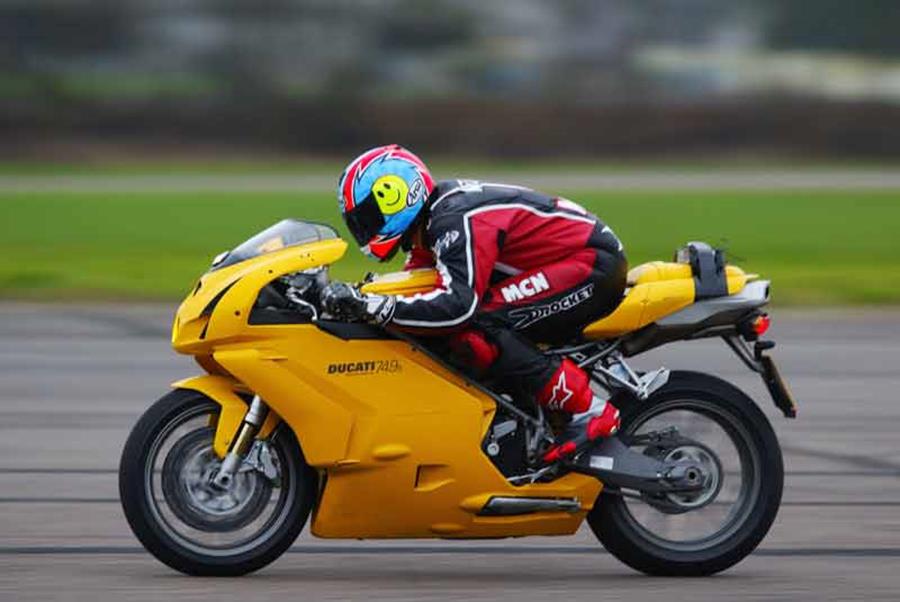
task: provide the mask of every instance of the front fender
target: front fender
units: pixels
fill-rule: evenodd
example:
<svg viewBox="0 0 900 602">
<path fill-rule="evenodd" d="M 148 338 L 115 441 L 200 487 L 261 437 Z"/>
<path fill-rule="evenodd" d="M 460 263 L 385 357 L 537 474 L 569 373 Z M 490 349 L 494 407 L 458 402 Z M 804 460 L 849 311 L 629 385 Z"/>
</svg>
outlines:
<svg viewBox="0 0 900 602">
<path fill-rule="evenodd" d="M 240 388 L 240 383 L 236 380 L 225 376 L 215 375 L 204 375 L 181 380 L 170 385 L 174 388 L 194 390 L 201 393 L 220 405 L 221 409 L 215 425 L 216 429 L 213 448 L 216 454 L 221 458 L 225 457 L 248 409 L 248 404 L 237 392 Z M 280 417 L 271 409 L 256 438 L 263 439 L 268 437 L 280 421 Z"/>
</svg>

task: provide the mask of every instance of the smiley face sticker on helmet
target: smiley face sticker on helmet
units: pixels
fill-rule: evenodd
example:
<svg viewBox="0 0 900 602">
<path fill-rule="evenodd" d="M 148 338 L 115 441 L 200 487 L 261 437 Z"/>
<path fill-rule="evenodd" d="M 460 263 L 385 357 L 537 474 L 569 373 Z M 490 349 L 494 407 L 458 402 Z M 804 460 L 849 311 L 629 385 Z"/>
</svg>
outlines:
<svg viewBox="0 0 900 602">
<path fill-rule="evenodd" d="M 409 195 L 409 189 L 405 181 L 400 177 L 396 175 L 386 175 L 377 179 L 372 186 L 372 192 L 383 215 L 392 215 L 406 208 Z"/>
<path fill-rule="evenodd" d="M 415 227 L 428 198 L 435 186 L 434 179 L 420 158 L 401 146 L 393 144 L 373 148 L 361 154 L 348 165 L 339 179 L 337 190 L 342 215 L 357 242 L 365 252 L 382 261 L 390 259 L 399 247 L 405 234 Z"/>
</svg>

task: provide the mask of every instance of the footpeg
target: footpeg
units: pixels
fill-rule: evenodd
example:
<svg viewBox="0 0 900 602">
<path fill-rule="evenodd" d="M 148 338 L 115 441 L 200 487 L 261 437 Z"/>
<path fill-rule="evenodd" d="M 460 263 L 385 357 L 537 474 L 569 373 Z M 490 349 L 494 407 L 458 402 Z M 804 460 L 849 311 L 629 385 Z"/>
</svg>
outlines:
<svg viewBox="0 0 900 602">
<path fill-rule="evenodd" d="M 606 402 L 603 412 L 587 419 L 587 424 L 576 425 L 576 429 L 581 429 L 576 435 L 563 443 L 553 446 L 543 457 L 543 461 L 547 464 L 551 464 L 566 458 L 574 456 L 593 446 L 598 439 L 614 436 L 617 432 L 620 424 L 619 410 L 610 404 Z"/>
<path fill-rule="evenodd" d="M 573 456 L 578 449 L 577 441 L 568 441 L 568 442 L 552 447 L 543 457 L 543 461 L 547 464 L 551 464 L 559 461 L 567 457 Z"/>
<path fill-rule="evenodd" d="M 668 382 L 671 371 L 664 367 L 639 375 L 633 370 L 620 357 L 606 368 L 596 365 L 595 370 L 603 374 L 610 386 L 614 389 L 623 388 L 628 390 L 640 400 L 645 400 Z"/>
</svg>

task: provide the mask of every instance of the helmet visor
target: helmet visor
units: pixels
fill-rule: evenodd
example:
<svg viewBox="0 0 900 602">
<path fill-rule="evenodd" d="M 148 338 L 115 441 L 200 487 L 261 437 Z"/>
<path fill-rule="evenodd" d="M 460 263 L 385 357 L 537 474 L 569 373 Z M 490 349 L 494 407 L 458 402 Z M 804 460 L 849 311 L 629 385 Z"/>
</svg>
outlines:
<svg viewBox="0 0 900 602">
<path fill-rule="evenodd" d="M 345 220 L 349 230 L 357 242 L 360 247 L 365 246 L 374 237 L 378 234 L 385 224 L 385 219 L 374 197 L 370 194 L 360 203 L 345 214 Z"/>
</svg>

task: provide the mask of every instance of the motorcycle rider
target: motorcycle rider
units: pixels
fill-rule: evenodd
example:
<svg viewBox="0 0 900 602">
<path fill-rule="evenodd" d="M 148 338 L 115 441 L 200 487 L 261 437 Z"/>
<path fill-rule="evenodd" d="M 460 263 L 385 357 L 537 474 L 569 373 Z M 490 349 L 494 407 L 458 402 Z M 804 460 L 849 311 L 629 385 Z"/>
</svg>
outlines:
<svg viewBox="0 0 900 602">
<path fill-rule="evenodd" d="M 607 225 L 575 203 L 560 197 L 549 197 L 523 187 L 463 180 L 435 182 L 425 164 L 415 155 L 397 144 L 369 149 L 351 162 L 338 180 L 338 200 L 343 219 L 364 253 L 382 262 L 390 260 L 401 247 L 408 252 L 406 268 L 435 267 L 439 273 L 439 286 L 431 292 L 404 297 L 364 294 L 346 283 L 331 283 L 322 292 L 322 305 L 334 318 L 362 320 L 424 336 L 448 336 L 451 348 L 474 370 L 498 379 L 509 392 L 530 397 L 547 410 L 571 414 L 571 421 L 543 459 L 549 463 L 574 454 L 598 438 L 613 435 L 620 425 L 618 409 L 591 392 L 589 376 L 571 360 L 547 357 L 535 343 L 563 343 L 572 339 L 589 323 L 612 312 L 622 300 L 628 266 L 619 240 Z"/>
</svg>

